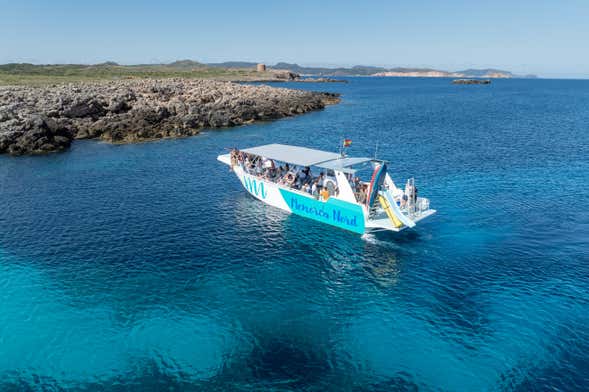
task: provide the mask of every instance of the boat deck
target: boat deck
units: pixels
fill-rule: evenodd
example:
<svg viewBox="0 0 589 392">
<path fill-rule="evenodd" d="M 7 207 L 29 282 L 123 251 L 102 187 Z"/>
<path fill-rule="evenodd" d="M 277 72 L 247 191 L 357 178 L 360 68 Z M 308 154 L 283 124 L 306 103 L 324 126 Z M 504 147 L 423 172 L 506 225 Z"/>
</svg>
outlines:
<svg viewBox="0 0 589 392">
<path fill-rule="evenodd" d="M 367 220 L 365 226 L 367 230 L 377 231 L 382 230 L 388 230 L 396 232 L 399 232 L 407 228 L 407 226 L 403 226 L 399 228 L 394 226 L 393 222 L 390 220 L 384 211 L 382 211 L 377 213 L 374 217 Z M 436 210 L 432 209 L 427 210 L 423 211 L 419 214 L 410 216 L 411 219 L 416 223 L 436 213 Z"/>
</svg>

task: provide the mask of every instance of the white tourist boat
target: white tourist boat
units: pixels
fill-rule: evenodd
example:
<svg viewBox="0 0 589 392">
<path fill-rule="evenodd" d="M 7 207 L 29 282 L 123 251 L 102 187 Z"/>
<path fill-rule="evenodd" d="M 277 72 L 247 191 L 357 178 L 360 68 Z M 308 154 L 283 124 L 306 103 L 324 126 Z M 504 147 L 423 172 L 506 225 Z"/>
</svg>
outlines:
<svg viewBox="0 0 589 392">
<path fill-rule="evenodd" d="M 270 144 L 241 150 L 233 149 L 230 153 L 219 155 L 218 160 L 228 165 L 237 176 L 246 190 L 254 197 L 271 206 L 360 234 L 371 231 L 389 231 L 398 232 L 407 228 L 414 228 L 419 221 L 434 214 L 435 210 L 430 208 L 428 199 L 418 196 L 413 178 L 408 180 L 404 189 L 397 187 L 387 171 L 387 162 L 379 159 L 346 157 L 343 153 L 328 152 L 302 147 L 278 144 Z"/>
</svg>

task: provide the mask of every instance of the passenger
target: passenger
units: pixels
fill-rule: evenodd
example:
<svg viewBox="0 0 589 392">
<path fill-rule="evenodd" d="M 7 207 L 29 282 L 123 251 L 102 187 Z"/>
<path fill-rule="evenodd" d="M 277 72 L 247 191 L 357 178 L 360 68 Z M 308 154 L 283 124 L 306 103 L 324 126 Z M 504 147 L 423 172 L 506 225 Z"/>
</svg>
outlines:
<svg viewBox="0 0 589 392">
<path fill-rule="evenodd" d="M 263 175 L 264 171 L 264 170 L 261 159 L 257 159 L 255 167 L 255 174 L 260 177 Z"/>
<path fill-rule="evenodd" d="M 360 187 L 360 190 L 358 194 L 358 202 L 362 204 L 366 203 L 367 195 L 367 186 L 366 184 L 362 184 Z"/>
<path fill-rule="evenodd" d="M 355 192 L 358 192 L 360 189 L 360 185 L 361 185 L 359 177 L 356 176 L 353 181 L 352 187 Z"/>
<path fill-rule="evenodd" d="M 306 166 L 299 174 L 300 179 L 302 184 L 309 184 L 312 178 L 310 170 L 310 167 Z"/>
<path fill-rule="evenodd" d="M 320 192 L 320 194 L 321 200 L 326 201 L 329 199 L 329 190 L 328 192 L 327 188 L 323 187 Z"/>
<path fill-rule="evenodd" d="M 233 169 L 238 163 L 238 151 L 236 148 L 232 148 L 230 154 L 230 171 L 233 171 Z"/>
<path fill-rule="evenodd" d="M 304 169 L 302 170 L 297 171 L 297 179 L 298 181 L 301 185 L 305 183 L 306 182 L 307 174 L 306 174 Z"/>
<path fill-rule="evenodd" d="M 311 187 L 311 194 L 316 198 L 318 198 L 319 195 L 318 180 L 314 180 Z"/>
<path fill-rule="evenodd" d="M 263 167 L 266 169 L 270 169 L 275 167 L 274 163 L 271 159 L 263 158 Z"/>
<path fill-rule="evenodd" d="M 407 206 L 408 200 L 408 196 L 407 194 L 403 194 L 401 200 L 400 207 L 403 208 Z"/>
<path fill-rule="evenodd" d="M 266 169 L 264 177 L 268 180 L 271 181 L 273 181 L 276 176 L 276 169 L 271 167 L 271 168 Z"/>
<path fill-rule="evenodd" d="M 245 153 L 239 151 L 238 158 L 239 166 L 240 164 L 241 168 L 245 170 L 244 162 L 245 158 Z"/>
<path fill-rule="evenodd" d="M 294 176 L 295 174 L 295 179 L 293 185 L 296 189 L 300 189 L 302 184 L 300 175 L 301 173 L 299 168 L 295 167 L 293 170 Z"/>
<path fill-rule="evenodd" d="M 320 174 L 318 178 L 317 177 L 318 182 L 318 186 L 319 188 L 323 188 L 325 179 L 325 175 L 324 172 L 320 172 Z"/>
<path fill-rule="evenodd" d="M 304 184 L 302 189 L 305 193 L 309 193 L 310 195 L 311 191 L 311 187 L 309 183 L 305 183 L 307 184 Z"/>
</svg>

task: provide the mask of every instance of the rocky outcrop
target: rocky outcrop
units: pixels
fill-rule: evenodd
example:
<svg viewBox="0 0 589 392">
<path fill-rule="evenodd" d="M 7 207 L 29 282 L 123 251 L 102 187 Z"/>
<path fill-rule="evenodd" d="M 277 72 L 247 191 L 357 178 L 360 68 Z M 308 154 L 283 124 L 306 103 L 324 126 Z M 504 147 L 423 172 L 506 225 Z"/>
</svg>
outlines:
<svg viewBox="0 0 589 392">
<path fill-rule="evenodd" d="M 348 83 L 348 80 L 342 79 L 338 79 L 322 77 L 316 77 L 310 78 L 312 77 L 308 77 L 306 78 L 299 78 L 294 81 L 298 82 L 319 83 Z"/>
<path fill-rule="evenodd" d="M 434 77 L 461 77 L 465 75 L 458 73 L 453 73 L 444 71 L 428 70 L 425 71 L 388 71 L 376 73 L 371 76 L 378 77 Z"/>
<path fill-rule="evenodd" d="M 10 86 L 0 88 L 0 152 L 14 155 L 43 153 L 68 149 L 73 139 L 98 139 L 115 143 L 125 143 L 171 137 L 182 137 L 198 134 L 202 128 L 216 128 L 236 126 L 259 120 L 277 119 L 323 108 L 327 105 L 339 102 L 337 94 L 324 93 L 205 80 L 166 79 L 162 80 L 131 80 L 111 82 L 59 85 L 44 87 Z"/>
<path fill-rule="evenodd" d="M 453 84 L 490 84 L 491 82 L 491 80 L 487 79 L 457 79 L 452 81 Z"/>
</svg>

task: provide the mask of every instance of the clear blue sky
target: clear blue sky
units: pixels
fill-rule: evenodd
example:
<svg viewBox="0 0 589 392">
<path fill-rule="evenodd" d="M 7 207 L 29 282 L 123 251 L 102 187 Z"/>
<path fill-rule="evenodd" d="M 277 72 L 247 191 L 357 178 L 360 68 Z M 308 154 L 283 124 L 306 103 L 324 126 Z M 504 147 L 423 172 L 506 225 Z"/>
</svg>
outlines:
<svg viewBox="0 0 589 392">
<path fill-rule="evenodd" d="M 474 67 L 507 69 L 519 73 L 535 73 L 548 77 L 589 77 L 589 0 L 511 0 L 477 1 L 473 0 L 353 1 L 225 1 L 221 0 L 197 1 L 168 0 L 164 1 L 132 1 L 0 0 L 0 62 L 67 63 L 94 63 L 109 60 L 125 63 L 166 62 L 186 58 L 206 62 L 234 60 L 260 61 L 272 64 L 280 60 L 307 65 L 339 65 L 424 66 L 452 70 Z"/>
</svg>

